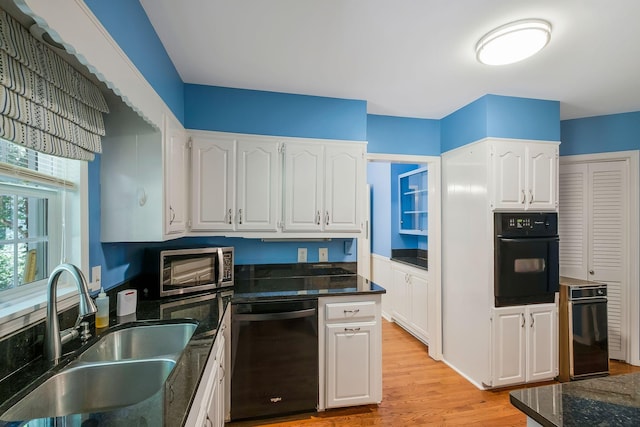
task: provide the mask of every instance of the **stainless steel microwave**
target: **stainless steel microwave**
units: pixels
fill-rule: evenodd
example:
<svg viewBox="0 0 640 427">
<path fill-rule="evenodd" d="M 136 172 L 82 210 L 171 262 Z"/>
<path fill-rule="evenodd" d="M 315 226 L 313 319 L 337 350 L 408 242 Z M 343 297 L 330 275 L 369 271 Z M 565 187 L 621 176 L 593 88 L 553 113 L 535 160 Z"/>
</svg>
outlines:
<svg viewBox="0 0 640 427">
<path fill-rule="evenodd" d="M 233 286 L 234 274 L 234 247 L 206 247 L 204 248 L 174 249 L 160 250 L 158 256 L 160 297 L 185 294 L 225 287 Z"/>
</svg>

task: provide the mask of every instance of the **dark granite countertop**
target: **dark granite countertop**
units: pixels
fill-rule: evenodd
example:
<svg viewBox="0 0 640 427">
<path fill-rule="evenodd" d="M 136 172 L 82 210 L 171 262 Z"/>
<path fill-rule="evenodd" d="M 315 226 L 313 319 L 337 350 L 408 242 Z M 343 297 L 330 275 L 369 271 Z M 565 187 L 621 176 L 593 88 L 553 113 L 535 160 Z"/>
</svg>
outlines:
<svg viewBox="0 0 640 427">
<path fill-rule="evenodd" d="M 55 421 L 64 421 L 65 425 L 83 427 L 87 425 L 98 426 L 164 425 L 173 427 L 183 425 L 190 409 L 193 397 L 200 381 L 206 360 L 216 338 L 219 324 L 230 302 L 251 302 L 259 300 L 317 298 L 321 296 L 375 294 L 385 293 L 385 289 L 357 275 L 355 263 L 337 263 L 333 264 L 303 264 L 237 266 L 234 288 L 225 288 L 217 292 L 195 294 L 190 296 L 158 299 L 145 297 L 142 291 L 148 283 L 136 283 L 139 290 L 137 309 L 134 318 L 120 319 L 115 316 L 115 289 L 108 292 L 111 296 L 111 309 L 110 326 L 100 331 L 81 349 L 78 339 L 63 348 L 65 356 L 55 369 L 40 357 L 0 382 L 0 410 L 1 414 L 40 384 L 70 363 L 88 346 L 112 329 L 131 326 L 133 321 L 138 322 L 157 320 L 168 321 L 187 318 L 198 320 L 198 328 L 180 357 L 162 389 L 153 396 L 135 405 L 111 411 L 87 414 L 74 414 Z M 0 417 L 0 427 L 23 425 L 19 422 L 3 422 Z"/>
<path fill-rule="evenodd" d="M 420 249 L 392 249 L 391 260 L 405 264 L 422 269 L 428 270 L 428 251 Z"/>
<path fill-rule="evenodd" d="M 97 330 L 95 335 L 82 348 L 78 345 L 63 357 L 62 361 L 54 368 L 41 359 L 32 364 L 19 375 L 14 375 L 7 381 L 2 383 L 3 390 L 0 396 L 0 414 L 10 407 L 48 378 L 52 376 L 74 360 L 84 349 L 112 330 L 145 323 L 183 319 L 194 319 L 198 321 L 197 329 L 182 353 L 163 388 L 147 399 L 134 405 L 109 411 L 86 414 L 75 414 L 48 420 L 54 420 L 68 426 L 120 426 L 127 427 L 132 425 L 177 426 L 183 425 L 190 408 L 209 354 L 217 335 L 219 322 L 224 314 L 231 299 L 231 292 L 224 290 L 217 292 L 200 294 L 179 298 L 167 298 L 160 300 L 149 300 L 139 297 L 136 314 L 125 319 L 118 319 L 112 311 L 108 328 Z M 0 415 L 0 426 L 12 426 L 24 425 L 20 422 L 5 422 Z M 179 389 L 180 393 L 172 392 Z"/>
<path fill-rule="evenodd" d="M 249 267 L 239 270 L 236 275 L 232 303 L 249 302 L 279 299 L 305 299 L 341 295 L 381 294 L 387 292 L 384 288 L 356 274 L 353 269 L 341 267 L 339 263 L 335 265 L 329 264 L 314 268 L 312 264 L 302 269 L 296 269 L 294 275 L 281 274 L 286 270 L 280 266 L 263 266 Z"/>
<path fill-rule="evenodd" d="M 573 426 L 640 426 L 640 373 L 602 377 L 572 382 L 517 390 L 510 392 L 510 400 L 512 404 L 538 423 L 544 426 L 568 427 Z"/>
</svg>

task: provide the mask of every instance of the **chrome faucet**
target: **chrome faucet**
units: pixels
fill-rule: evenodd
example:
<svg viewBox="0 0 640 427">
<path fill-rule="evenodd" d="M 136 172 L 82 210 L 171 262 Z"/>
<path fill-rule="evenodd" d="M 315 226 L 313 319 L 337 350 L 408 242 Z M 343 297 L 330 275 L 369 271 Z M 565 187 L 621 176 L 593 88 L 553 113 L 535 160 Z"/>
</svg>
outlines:
<svg viewBox="0 0 640 427">
<path fill-rule="evenodd" d="M 84 317 L 97 312 L 97 308 L 90 296 L 86 280 L 79 268 L 71 264 L 59 264 L 52 272 L 49 277 L 45 337 L 45 356 L 51 361 L 57 363 L 61 357 L 62 345 L 79 336 L 78 328 Z M 79 307 L 79 312 L 75 326 L 61 332 L 60 329 L 57 311 L 57 298 L 56 294 L 58 278 L 65 271 L 70 273 L 78 289 L 80 298 Z"/>
</svg>

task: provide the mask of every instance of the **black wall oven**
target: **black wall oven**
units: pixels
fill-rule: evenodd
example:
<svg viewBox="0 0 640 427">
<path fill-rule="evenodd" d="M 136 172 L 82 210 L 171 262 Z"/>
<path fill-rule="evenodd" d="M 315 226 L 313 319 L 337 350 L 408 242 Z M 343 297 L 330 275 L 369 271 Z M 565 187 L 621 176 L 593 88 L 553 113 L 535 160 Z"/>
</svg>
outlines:
<svg viewBox="0 0 640 427">
<path fill-rule="evenodd" d="M 559 239 L 557 229 L 557 213 L 494 213 L 495 238 L 494 293 L 496 307 L 541 303 L 551 303 L 555 301 L 555 294 L 559 289 Z"/>
</svg>

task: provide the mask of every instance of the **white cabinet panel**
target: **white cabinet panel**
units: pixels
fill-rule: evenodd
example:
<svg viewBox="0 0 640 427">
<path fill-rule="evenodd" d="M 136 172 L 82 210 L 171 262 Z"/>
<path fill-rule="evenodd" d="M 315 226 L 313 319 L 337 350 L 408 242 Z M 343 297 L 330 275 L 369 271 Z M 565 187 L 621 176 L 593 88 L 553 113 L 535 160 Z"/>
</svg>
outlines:
<svg viewBox="0 0 640 427">
<path fill-rule="evenodd" d="M 364 149 L 359 147 L 326 146 L 325 195 L 325 230 L 332 231 L 361 231 L 361 205 L 362 189 L 364 185 Z"/>
<path fill-rule="evenodd" d="M 375 336 L 378 332 L 376 322 L 356 322 L 341 324 L 326 324 L 327 354 L 327 408 L 372 403 L 372 385 L 375 381 L 372 360 L 375 354 Z"/>
<path fill-rule="evenodd" d="M 497 141 L 493 143 L 492 152 L 493 159 L 492 164 L 494 200 L 493 205 L 494 209 L 511 210 L 555 210 L 557 206 L 557 168 L 559 154 L 557 144 L 530 142 Z"/>
<path fill-rule="evenodd" d="M 492 364 L 493 378 L 492 385 L 496 387 L 527 382 L 549 380 L 557 376 L 558 358 L 558 340 L 557 309 L 555 304 L 533 304 L 526 306 L 502 307 L 493 309 L 493 353 Z"/>
<path fill-rule="evenodd" d="M 211 137 L 205 138 L 195 136 L 192 141 L 192 230 L 231 230 L 235 227 L 233 222 L 235 209 L 234 203 L 235 189 L 235 142 L 231 140 Z"/>
<path fill-rule="evenodd" d="M 430 284 L 428 278 L 428 272 L 413 268 L 397 262 L 392 262 L 393 289 L 392 306 L 392 317 L 398 324 L 425 343 L 429 344 L 431 327 L 435 324 L 436 303 L 434 294 L 436 290 Z"/>
<path fill-rule="evenodd" d="M 188 192 L 187 179 L 188 166 L 189 162 L 188 139 L 187 135 L 183 129 L 171 126 L 167 122 L 165 131 L 166 149 L 166 169 L 165 176 L 166 184 L 165 229 L 167 234 L 184 233 L 187 227 L 187 196 Z"/>
<path fill-rule="evenodd" d="M 244 141 L 240 140 L 237 144 L 237 178 L 237 230 L 256 231 L 276 231 L 278 210 L 280 173 L 279 144 L 272 141 Z"/>
<path fill-rule="evenodd" d="M 307 143 L 287 143 L 285 149 L 285 162 L 284 169 L 285 191 L 284 198 L 285 204 L 284 219 L 284 230 L 289 231 L 311 230 L 316 231 L 322 229 L 323 212 L 324 168 L 324 149 L 322 145 Z"/>
</svg>

